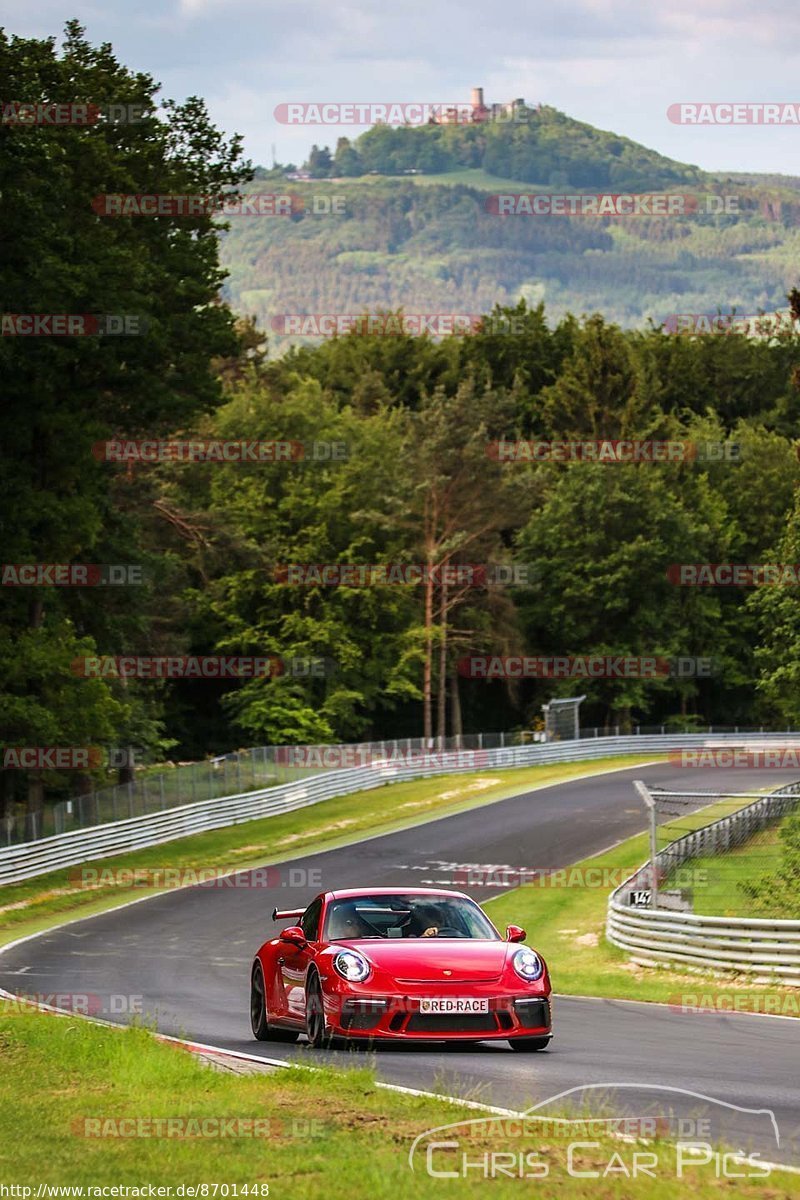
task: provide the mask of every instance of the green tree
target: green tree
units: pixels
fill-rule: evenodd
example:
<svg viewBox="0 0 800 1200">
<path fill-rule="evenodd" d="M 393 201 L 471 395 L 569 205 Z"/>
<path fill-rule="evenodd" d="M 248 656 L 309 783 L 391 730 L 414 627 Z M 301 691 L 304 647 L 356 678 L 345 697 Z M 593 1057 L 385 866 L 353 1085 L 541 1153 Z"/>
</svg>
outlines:
<svg viewBox="0 0 800 1200">
<path fill-rule="evenodd" d="M 755 656 L 758 673 L 757 688 L 772 719 L 793 728 L 800 722 L 800 605 L 796 586 L 788 583 L 759 587 L 748 597 L 747 606 L 757 621 L 758 641 Z M 796 567 L 800 560 L 800 497 L 796 497 L 774 554 L 769 556 L 767 561 Z"/>
<path fill-rule="evenodd" d="M 333 161 L 332 172 L 335 176 L 356 177 L 364 174 L 364 166 L 361 156 L 347 137 L 339 137 Z"/>
<path fill-rule="evenodd" d="M 543 504 L 519 535 L 519 555 L 540 567 L 540 582 L 520 604 L 520 616 L 530 653 L 573 656 L 610 655 L 719 658 L 718 628 L 719 600 L 708 590 L 675 587 L 667 575 L 672 563 L 711 560 L 725 544 L 725 506 L 705 481 L 697 484 L 690 507 L 681 502 L 675 476 L 664 475 L 668 468 L 654 464 L 598 464 L 577 462 L 566 467 L 545 463 L 533 470 L 556 472 Z M 684 710 L 703 685 L 691 677 L 683 682 L 668 677 L 655 679 L 577 679 L 592 705 L 605 710 L 606 721 L 627 724 L 634 709 L 647 714 L 658 697 L 676 699 Z M 545 686 L 548 693 L 574 694 L 576 679 Z"/>
<path fill-rule="evenodd" d="M 329 150 L 326 146 L 321 148 L 314 144 L 312 148 L 305 166 L 314 178 L 325 178 L 329 176 L 333 166 L 333 160 Z"/>
<path fill-rule="evenodd" d="M 31 103 L 122 104 L 135 105 L 144 119 L 120 124 L 101 119 L 88 127 L 4 124 L 0 129 L 0 213 L 5 243 L 0 269 L 4 311 L 19 314 L 127 314 L 139 321 L 140 336 L 4 337 L 0 340 L 3 405 L 0 414 L 0 500 L 6 558 L 12 563 L 102 562 L 106 552 L 117 562 L 136 561 L 135 526 L 116 516 L 109 491 L 116 471 L 92 455 L 92 444 L 113 437 L 155 437 L 174 430 L 219 402 L 222 389 L 208 368 L 213 356 L 234 353 L 237 343 L 231 312 L 217 300 L 224 276 L 218 265 L 217 232 L 212 213 L 184 218 L 102 217 L 100 197 L 110 193 L 220 196 L 249 175 L 236 138 L 228 142 L 212 127 L 201 100 L 165 101 L 163 118 L 156 115 L 157 88 L 150 76 L 122 67 L 109 46 L 91 47 L 77 22 L 69 23 L 60 52 L 53 41 L 0 36 L 0 70 L 5 96 Z M 75 706 L 82 711 L 81 737 L 105 740 L 126 738 L 133 727 L 156 734 L 147 700 L 136 718 L 137 690 L 104 683 L 99 688 L 77 679 L 58 687 L 60 653 L 74 639 L 113 654 L 130 648 L 112 641 L 132 635 L 158 607 L 155 593 L 147 587 L 132 595 L 127 609 L 98 588 L 92 603 L 68 588 L 31 589 L 3 607 L 2 641 L 31 661 L 29 704 L 19 704 L 19 673 L 5 654 L 0 679 L 0 738 L 33 744 L 45 734 L 40 714 L 48 712 L 47 735 L 55 745 L 77 737 Z M 41 800 L 41 780 L 31 778 L 29 802 L 36 809 Z M 33 667 L 52 656 L 54 680 Z M 82 686 L 87 701 L 77 701 Z"/>
</svg>

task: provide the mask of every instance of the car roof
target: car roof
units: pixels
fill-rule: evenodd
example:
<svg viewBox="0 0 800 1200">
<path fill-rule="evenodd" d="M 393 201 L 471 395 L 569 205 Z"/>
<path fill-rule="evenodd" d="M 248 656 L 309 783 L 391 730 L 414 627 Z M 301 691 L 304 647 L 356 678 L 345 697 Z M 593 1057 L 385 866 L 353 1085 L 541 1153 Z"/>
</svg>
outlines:
<svg viewBox="0 0 800 1200">
<path fill-rule="evenodd" d="M 328 901 L 349 898 L 355 898 L 369 896 L 413 895 L 430 896 L 446 896 L 470 899 L 465 893 L 453 890 L 409 886 L 405 887 L 394 886 L 396 887 L 365 887 L 350 889 L 338 889 L 325 894 Z"/>
</svg>

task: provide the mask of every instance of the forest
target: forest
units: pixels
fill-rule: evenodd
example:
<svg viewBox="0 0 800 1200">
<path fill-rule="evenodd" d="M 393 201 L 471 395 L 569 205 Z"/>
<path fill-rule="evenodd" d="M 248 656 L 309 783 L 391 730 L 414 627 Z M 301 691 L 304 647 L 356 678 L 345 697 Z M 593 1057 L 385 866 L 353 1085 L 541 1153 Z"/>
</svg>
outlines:
<svg viewBox="0 0 800 1200">
<path fill-rule="evenodd" d="M 586 693 L 582 719 L 590 726 L 794 725 L 800 717 L 800 609 L 790 571 L 766 583 L 759 564 L 800 564 L 798 427 L 800 346 L 794 319 L 776 331 L 704 333 L 625 329 L 602 313 L 553 315 L 542 302 L 487 303 L 482 325 L 442 338 L 406 333 L 396 321 L 272 355 L 269 331 L 226 303 L 219 228 L 212 215 L 103 218 L 91 201 L 103 193 L 228 194 L 253 178 L 237 139 L 226 140 L 211 124 L 201 100 L 193 99 L 133 126 L 0 131 L 0 216 L 9 239 L 0 267 L 8 312 L 126 314 L 142 319 L 139 336 L 3 337 L 0 460 L 4 557 L 0 642 L 0 733 L 5 753 L 23 747 L 134 747 L 139 762 L 196 759 L 240 747 L 534 728 L 549 697 Z M 154 109 L 155 83 L 120 66 L 108 47 L 93 48 L 74 24 L 60 56 L 49 42 L 0 39 L 0 65 L 26 100 L 59 82 L 67 100 L 86 93 Z M 486 656 L 703 660 L 709 671 L 600 676 L 476 676 L 463 662 Z M 111 777 L 106 764 L 91 762 L 87 770 L 3 769 L 1 805 L 36 804 Z M 156 656 L 174 661 L 224 656 L 269 662 L 274 670 L 224 678 L 136 673 L 118 662 Z M 681 564 L 750 564 L 752 577 L 732 586 L 681 583 Z M 585 447 L 622 442 L 689 446 L 678 456 L 602 457 Z M 576 455 L 498 454 L 500 443 L 584 446 Z M 795 319 L 800 298 L 790 279 L 785 296 Z"/>
</svg>

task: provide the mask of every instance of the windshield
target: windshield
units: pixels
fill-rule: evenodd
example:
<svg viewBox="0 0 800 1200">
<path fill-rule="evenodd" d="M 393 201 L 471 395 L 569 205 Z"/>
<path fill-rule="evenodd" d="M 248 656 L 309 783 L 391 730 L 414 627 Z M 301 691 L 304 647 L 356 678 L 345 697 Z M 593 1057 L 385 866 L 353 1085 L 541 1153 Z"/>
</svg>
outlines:
<svg viewBox="0 0 800 1200">
<path fill-rule="evenodd" d="M 325 928 L 325 941 L 352 939 L 443 937 L 500 940 L 498 935 L 477 904 L 465 898 L 445 895 L 423 895 L 410 893 L 391 895 L 365 895 L 332 901 L 328 907 Z"/>
</svg>

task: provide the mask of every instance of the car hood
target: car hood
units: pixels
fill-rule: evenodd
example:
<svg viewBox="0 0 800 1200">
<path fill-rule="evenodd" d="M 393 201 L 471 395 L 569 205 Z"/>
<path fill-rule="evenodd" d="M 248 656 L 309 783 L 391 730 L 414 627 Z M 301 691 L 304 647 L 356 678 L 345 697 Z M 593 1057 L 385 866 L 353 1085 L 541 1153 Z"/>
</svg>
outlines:
<svg viewBox="0 0 800 1200">
<path fill-rule="evenodd" d="M 459 939 L 416 938 L 404 940 L 354 940 L 347 944 L 359 949 L 375 967 L 388 973 L 399 982 L 448 982 L 491 981 L 500 978 L 505 965 L 509 944 L 502 941 Z"/>
</svg>

